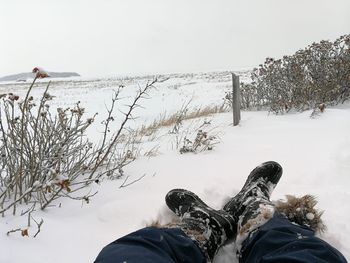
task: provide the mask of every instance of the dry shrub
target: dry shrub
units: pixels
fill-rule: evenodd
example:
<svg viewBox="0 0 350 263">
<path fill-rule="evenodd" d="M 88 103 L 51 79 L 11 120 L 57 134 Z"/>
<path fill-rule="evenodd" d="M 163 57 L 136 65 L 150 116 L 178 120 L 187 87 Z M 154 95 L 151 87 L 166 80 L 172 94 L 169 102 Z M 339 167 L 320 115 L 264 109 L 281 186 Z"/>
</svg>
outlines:
<svg viewBox="0 0 350 263">
<path fill-rule="evenodd" d="M 251 74 L 252 83 L 241 83 L 241 107 L 244 109 L 258 109 L 263 108 L 268 110 L 277 114 L 282 114 L 292 110 L 301 111 L 317 108 L 320 104 L 329 105 L 335 105 L 344 102 L 350 98 L 350 35 L 344 35 L 332 42 L 323 40 L 318 43 L 314 43 L 303 49 L 298 50 L 295 54 L 288 56 L 284 56 L 280 59 L 266 58 L 265 62 L 254 69 Z M 225 99 L 232 103 L 232 92 L 227 92 Z"/>
<path fill-rule="evenodd" d="M 50 101 L 54 98 L 48 93 L 49 83 L 37 106 L 30 94 L 37 78 L 36 76 L 24 99 L 12 93 L 0 95 L 0 213 L 4 214 L 10 208 L 15 215 L 18 203 L 30 207 L 27 212 L 33 211 L 37 205 L 42 209 L 48 207 L 53 201 L 62 197 L 66 197 L 87 202 L 96 193 L 79 194 L 80 190 L 84 189 L 92 183 L 98 183 L 101 177 L 106 176 L 113 178 L 123 175 L 123 167 L 136 159 L 137 152 L 134 146 L 135 140 L 131 137 L 121 144 L 121 138 L 128 135 L 126 125 L 132 117 L 132 113 L 141 99 L 147 96 L 147 92 L 157 80 L 147 83 L 144 88 L 140 88 L 125 114 L 124 118 L 115 133 L 109 134 L 110 124 L 113 119 L 114 106 L 118 98 L 120 89 L 117 90 L 114 97 L 106 119 L 103 123 L 105 127 L 101 144 L 94 145 L 87 139 L 86 132 L 94 120 L 94 116 L 85 119 L 85 110 L 78 102 L 74 107 L 63 109 L 50 110 Z"/>
<path fill-rule="evenodd" d="M 192 152 L 192 153 L 196 153 L 206 151 L 211 151 L 217 143 L 219 143 L 217 136 L 212 135 L 208 134 L 208 132 L 201 129 L 199 129 L 194 139 L 192 140 L 191 140 L 186 137 L 184 137 L 183 144 L 179 151 L 182 154 Z"/>
</svg>

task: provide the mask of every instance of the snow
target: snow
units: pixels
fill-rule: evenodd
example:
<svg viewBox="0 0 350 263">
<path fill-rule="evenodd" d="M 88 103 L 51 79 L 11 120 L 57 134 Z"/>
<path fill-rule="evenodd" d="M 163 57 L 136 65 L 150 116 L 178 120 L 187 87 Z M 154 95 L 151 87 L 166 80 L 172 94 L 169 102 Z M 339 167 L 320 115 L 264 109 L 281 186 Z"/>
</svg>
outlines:
<svg viewBox="0 0 350 263">
<path fill-rule="evenodd" d="M 307 219 L 311 221 L 312 220 L 313 220 L 315 216 L 314 215 L 313 213 L 307 213 L 306 216 Z"/>
<path fill-rule="evenodd" d="M 214 208 L 219 209 L 233 195 L 237 193 L 243 185 L 248 174 L 254 167 L 265 161 L 272 160 L 279 162 L 284 170 L 282 177 L 272 195 L 273 200 L 281 199 L 287 194 L 302 195 L 309 194 L 317 196 L 319 202 L 318 207 L 325 212 L 323 217 L 328 229 L 321 237 L 341 251 L 346 258 L 350 258 L 350 212 L 348 202 L 350 198 L 350 105 L 346 104 L 338 107 L 326 108 L 324 113 L 314 119 L 310 118 L 311 111 L 277 116 L 264 111 L 243 111 L 240 126 L 232 127 L 232 113 L 217 114 L 204 118 L 211 121 L 211 126 L 219 135 L 220 141 L 213 150 L 195 154 L 181 154 L 174 148 L 176 136 L 166 132 L 171 128 L 165 128 L 154 141 L 146 142 L 143 146 L 145 151 L 159 144 L 159 155 L 150 158 L 142 156 L 124 169 L 130 183 L 145 174 L 144 178 L 127 187 L 120 188 L 126 177 L 111 181 L 107 180 L 92 187 L 99 192 L 87 203 L 66 199 L 62 199 L 44 211 L 37 211 L 31 215 L 38 221 L 44 220 L 40 234 L 35 238 L 31 237 L 37 232 L 35 222 L 29 229 L 30 237 L 22 237 L 19 231 L 6 236 L 6 231 L 27 226 L 27 217 L 7 215 L 0 220 L 0 242 L 2 249 L 0 256 L 0 262 L 14 263 L 21 262 L 33 263 L 50 262 L 92 262 L 103 247 L 119 237 L 143 227 L 152 220 L 160 218 L 163 223 L 171 218 L 171 213 L 165 206 L 164 198 L 167 192 L 174 188 L 184 188 L 193 191 Z M 144 109 L 139 109 L 137 114 L 140 118 L 130 124 L 136 126 L 150 122 L 165 111 L 173 113 L 192 97 L 191 108 L 221 103 L 225 91 L 230 88 L 230 80 L 227 76 L 218 74 L 210 78 L 204 74 L 200 75 L 173 76 L 150 92 L 150 98 L 144 101 Z M 103 116 L 114 88 L 124 81 L 115 79 L 101 80 L 52 82 L 49 93 L 55 96 L 54 106 L 67 107 L 79 100 L 89 113 L 99 112 L 99 120 L 89 135 L 93 138 L 98 137 L 102 128 L 98 126 Z M 221 250 L 216 258 L 215 263 L 237 262 L 233 250 L 233 245 L 228 245 Z M 141 78 L 134 81 L 128 80 L 123 95 L 126 101 L 133 96 L 138 83 L 143 84 L 146 80 Z M 0 93 L 10 92 L 23 95 L 28 84 L 23 83 L 10 86 L 0 85 Z M 43 92 L 46 82 L 40 82 L 33 90 L 34 96 Z M 203 119 L 186 122 L 189 128 L 203 123 Z"/>
</svg>

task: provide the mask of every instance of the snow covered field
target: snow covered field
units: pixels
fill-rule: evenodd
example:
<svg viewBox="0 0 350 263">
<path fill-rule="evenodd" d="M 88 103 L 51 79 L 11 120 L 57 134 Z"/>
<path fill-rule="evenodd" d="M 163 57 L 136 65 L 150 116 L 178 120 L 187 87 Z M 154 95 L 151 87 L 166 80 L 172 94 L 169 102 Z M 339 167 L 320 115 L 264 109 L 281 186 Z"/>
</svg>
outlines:
<svg viewBox="0 0 350 263">
<path fill-rule="evenodd" d="M 314 119 L 310 118 L 311 111 L 277 116 L 264 111 L 243 111 L 241 125 L 232 127 L 232 113 L 224 113 L 186 122 L 184 128 L 198 126 L 205 120 L 211 123 L 206 129 L 211 130 L 221 139 L 212 151 L 182 154 L 175 148 L 176 135 L 168 133 L 169 127 L 159 131 L 158 140 L 146 142 L 142 147 L 144 151 L 154 147 L 158 148 L 156 157 L 140 156 L 136 161 L 125 168 L 125 175 L 130 183 L 144 175 L 141 180 L 127 187 L 120 188 L 126 177 L 111 181 L 107 180 L 93 187 L 99 192 L 88 204 L 66 199 L 44 211 L 37 212 L 32 216 L 39 220 L 44 219 L 42 230 L 36 238 L 21 236 L 19 232 L 6 236 L 7 231 L 21 227 L 26 227 L 26 217 L 8 215 L 0 220 L 0 241 L 1 247 L 0 262 L 9 263 L 25 262 L 29 263 L 60 262 L 72 263 L 93 261 L 103 246 L 119 237 L 144 226 L 160 216 L 164 221 L 171 216 L 164 203 L 164 196 L 171 188 L 185 188 L 195 192 L 210 205 L 216 208 L 221 208 L 227 199 L 239 191 L 250 171 L 263 161 L 274 160 L 280 163 L 284 169 L 284 173 L 272 196 L 274 200 L 282 198 L 287 194 L 301 195 L 310 194 L 317 196 L 319 201 L 318 207 L 325 212 L 323 217 L 328 229 L 322 237 L 342 252 L 346 258 L 350 259 L 350 212 L 349 208 L 350 192 L 350 104 L 326 109 L 324 113 Z M 138 118 L 131 125 L 136 126 L 150 122 L 165 111 L 171 114 L 192 98 L 191 108 L 221 104 L 225 92 L 231 88 L 230 75 L 226 73 L 171 75 L 167 81 L 157 84 L 157 88 L 150 92 L 150 97 L 141 104 L 146 108 L 137 110 Z M 97 138 L 102 128 L 98 124 L 102 119 L 114 88 L 121 84 L 126 84 L 123 95 L 127 102 L 133 95 L 138 82 L 141 86 L 147 78 L 140 78 L 135 80 L 126 79 L 122 80 L 113 79 L 82 81 L 52 81 L 50 94 L 55 96 L 54 105 L 62 107 L 72 106 L 78 99 L 89 113 L 99 112 L 99 118 L 89 135 Z M 237 262 L 229 246 L 222 250 L 216 258 L 216 263 Z M 28 84 L 0 85 L 0 93 L 10 92 L 24 94 Z M 37 95 L 43 91 L 45 83 L 41 83 L 34 89 L 33 94 Z M 28 229 L 30 233 L 36 233 L 35 225 Z"/>
</svg>

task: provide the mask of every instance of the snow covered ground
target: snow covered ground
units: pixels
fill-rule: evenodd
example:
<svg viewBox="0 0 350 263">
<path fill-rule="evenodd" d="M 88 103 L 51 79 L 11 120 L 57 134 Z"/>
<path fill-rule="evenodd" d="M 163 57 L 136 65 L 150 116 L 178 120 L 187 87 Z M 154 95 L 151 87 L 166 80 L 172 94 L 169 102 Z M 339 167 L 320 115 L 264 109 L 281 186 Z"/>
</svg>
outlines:
<svg viewBox="0 0 350 263">
<path fill-rule="evenodd" d="M 72 263 L 93 261 L 103 246 L 119 237 L 144 226 L 160 216 L 165 221 L 171 216 L 164 203 L 164 196 L 171 188 L 185 188 L 195 192 L 210 205 L 216 208 L 221 208 L 227 199 L 239 191 L 250 171 L 263 161 L 274 160 L 280 163 L 284 169 L 282 177 L 273 194 L 271 199 L 281 199 L 287 194 L 301 195 L 310 194 L 317 196 L 319 201 L 318 207 L 325 212 L 323 216 L 328 229 L 322 237 L 342 252 L 346 258 L 350 259 L 350 212 L 348 202 L 350 198 L 350 103 L 337 107 L 327 108 L 324 113 L 314 119 L 310 118 L 311 111 L 277 116 L 264 111 L 243 111 L 241 125 L 232 127 L 232 113 L 224 113 L 186 122 L 183 128 L 199 126 L 205 120 L 212 123 L 205 128 L 218 136 L 221 142 L 211 151 L 207 151 L 196 154 L 180 154 L 175 148 L 177 136 L 168 133 L 169 127 L 159 132 L 158 140 L 146 142 L 142 147 L 145 152 L 155 146 L 159 149 L 155 157 L 140 156 L 136 161 L 126 167 L 125 172 L 129 183 L 144 175 L 141 180 L 127 187 L 120 188 L 126 177 L 111 181 L 107 180 L 92 187 L 99 192 L 88 204 L 66 199 L 44 211 L 39 211 L 32 215 L 37 220 L 44 219 L 42 230 L 37 237 L 22 237 L 18 231 L 7 237 L 6 232 L 12 229 L 27 226 L 26 218 L 8 215 L 0 220 L 0 241 L 1 247 L 0 262 L 12 263 L 23 262 L 32 263 L 61 262 Z M 180 108 L 182 104 L 192 98 L 191 108 L 221 103 L 225 92 L 230 88 L 229 74 L 174 75 L 168 80 L 157 85 L 157 89 L 151 91 L 149 99 L 144 101 L 143 108 L 136 113 L 140 117 L 132 125 L 136 126 L 146 122 L 150 122 L 165 111 L 171 113 Z M 141 78 L 136 80 L 102 80 L 53 82 L 50 93 L 57 96 L 53 104 L 60 106 L 70 106 L 79 99 L 89 113 L 99 112 L 100 118 L 104 115 L 104 110 L 115 87 L 124 82 L 127 86 L 124 95 L 125 100 L 131 97 L 138 83 L 143 84 L 145 80 Z M 229 246 L 222 250 L 216 258 L 216 263 L 237 262 Z M 0 85 L 0 93 L 9 92 L 23 94 L 27 86 L 23 83 L 14 85 Z M 32 93 L 36 95 L 43 91 L 45 83 L 40 83 Z M 101 129 L 97 122 L 90 136 L 98 136 Z M 30 236 L 37 231 L 35 225 L 29 228 Z"/>
</svg>

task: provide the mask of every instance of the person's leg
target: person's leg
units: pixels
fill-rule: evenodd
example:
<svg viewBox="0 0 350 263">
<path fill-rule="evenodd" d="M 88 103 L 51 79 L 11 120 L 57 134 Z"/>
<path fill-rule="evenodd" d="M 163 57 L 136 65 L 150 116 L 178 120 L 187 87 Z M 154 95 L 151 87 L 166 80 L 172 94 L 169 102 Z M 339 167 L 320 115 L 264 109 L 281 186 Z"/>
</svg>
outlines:
<svg viewBox="0 0 350 263">
<path fill-rule="evenodd" d="M 250 233 L 264 224 L 273 217 L 275 210 L 275 205 L 269 200 L 272 192 L 282 176 L 283 169 L 277 162 L 269 161 L 257 166 L 249 175 L 244 185 L 239 193 L 233 197 L 224 205 L 223 210 L 231 214 L 237 222 L 237 232 L 236 243 L 238 250 L 240 250 L 241 244 L 244 239 L 248 237 Z"/>
<path fill-rule="evenodd" d="M 94 263 L 155 263 L 153 262 L 162 263 L 206 263 L 206 258 L 195 242 L 191 239 L 179 228 L 165 228 L 147 227 L 120 238 L 103 248 Z"/>
<path fill-rule="evenodd" d="M 215 255 L 220 247 L 229 240 L 234 239 L 237 233 L 237 221 L 227 212 L 220 210 L 214 210 L 206 204 L 194 193 L 183 189 L 173 189 L 167 193 L 165 200 L 168 207 L 171 210 L 181 219 L 181 223 L 176 224 L 184 231 L 184 233 L 195 241 L 205 255 L 208 262 L 212 262 Z"/>
<path fill-rule="evenodd" d="M 334 248 L 314 235 L 314 231 L 324 227 L 321 218 L 322 213 L 318 212 L 314 207 L 317 203 L 312 196 L 306 196 L 301 198 L 297 198 L 289 196 L 287 202 L 278 202 L 276 207 L 270 200 L 270 196 L 272 191 L 278 182 L 282 174 L 282 168 L 277 162 L 266 162 L 254 169 L 248 177 L 245 184 L 242 189 L 237 195 L 230 199 L 223 209 L 228 212 L 238 221 L 236 243 L 241 263 L 275 263 L 279 262 L 292 263 L 327 262 L 342 263 L 346 262 L 345 258 Z M 283 215 L 288 215 L 289 219 Z"/>
<path fill-rule="evenodd" d="M 224 211 L 218 211 L 209 207 L 197 196 L 193 193 L 189 191 L 181 189 L 174 189 L 167 194 L 166 198 L 166 202 L 169 208 L 177 215 L 181 218 L 181 221 L 169 223 L 160 228 L 151 227 L 142 229 L 121 238 L 108 245 L 101 251 L 94 263 L 140 263 L 138 262 L 149 263 L 153 262 L 162 263 L 200 263 L 211 262 L 219 247 L 229 239 L 236 236 L 237 227 L 237 223 L 230 214 Z"/>
<path fill-rule="evenodd" d="M 237 231 L 242 229 L 238 225 L 246 226 L 251 225 L 249 219 L 259 219 L 266 221 L 273 216 L 273 206 L 269 200 L 270 195 L 280 178 L 282 173 L 282 168 L 277 162 L 267 162 L 255 168 L 249 176 L 246 183 L 238 195 L 233 198 L 225 205 L 224 210 L 215 210 L 206 205 L 198 196 L 188 190 L 180 189 L 170 190 L 166 197 L 166 204 L 172 211 L 182 219 L 185 224 L 182 228 L 186 234 L 194 238 L 201 249 L 206 255 L 207 259 L 211 262 L 220 247 L 230 240 L 234 240 L 237 235 Z M 255 208 L 261 206 L 262 214 Z M 191 226 L 189 230 L 187 226 Z"/>
<path fill-rule="evenodd" d="M 307 263 L 311 262 L 330 263 L 343 263 L 347 262 L 341 253 L 324 241 L 314 235 L 314 231 L 306 226 L 302 226 L 290 222 L 288 218 L 278 213 L 277 212 L 273 218 L 259 228 L 256 232 L 251 234 L 248 238 L 243 241 L 242 247 L 240 253 L 240 262 L 243 263 L 257 262 L 264 263 L 275 263 L 279 262 L 290 263 Z"/>
</svg>

